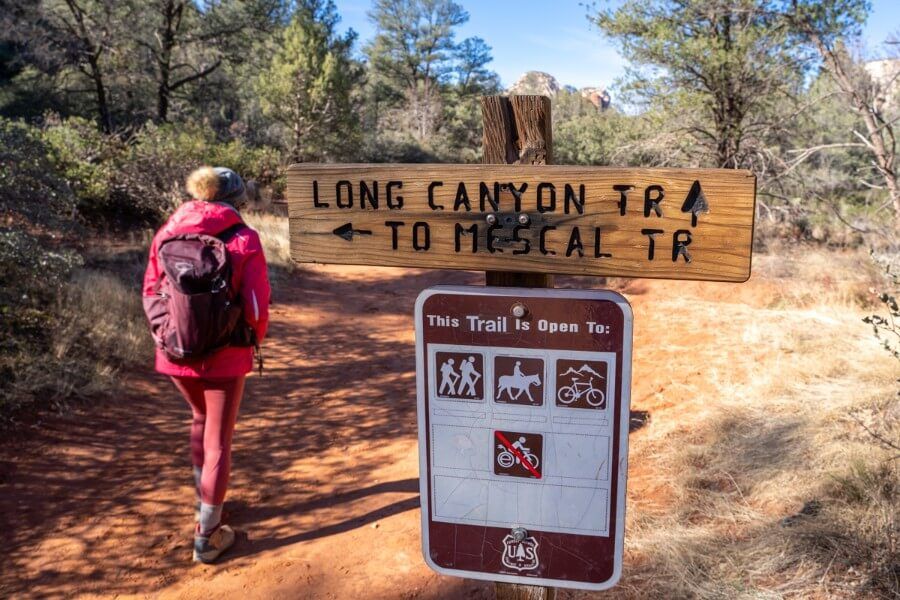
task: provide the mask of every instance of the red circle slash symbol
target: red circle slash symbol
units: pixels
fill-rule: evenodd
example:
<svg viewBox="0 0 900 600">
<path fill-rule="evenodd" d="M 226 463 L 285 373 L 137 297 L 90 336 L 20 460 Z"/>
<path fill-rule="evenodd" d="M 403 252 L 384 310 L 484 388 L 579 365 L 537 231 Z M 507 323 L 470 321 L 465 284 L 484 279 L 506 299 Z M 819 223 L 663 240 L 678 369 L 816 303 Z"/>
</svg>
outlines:
<svg viewBox="0 0 900 600">
<path fill-rule="evenodd" d="M 533 465 L 529 461 L 522 452 L 515 448 L 503 434 L 499 431 L 495 431 L 496 438 L 515 456 L 520 460 L 522 465 L 537 478 L 540 479 L 541 475 Z"/>
</svg>

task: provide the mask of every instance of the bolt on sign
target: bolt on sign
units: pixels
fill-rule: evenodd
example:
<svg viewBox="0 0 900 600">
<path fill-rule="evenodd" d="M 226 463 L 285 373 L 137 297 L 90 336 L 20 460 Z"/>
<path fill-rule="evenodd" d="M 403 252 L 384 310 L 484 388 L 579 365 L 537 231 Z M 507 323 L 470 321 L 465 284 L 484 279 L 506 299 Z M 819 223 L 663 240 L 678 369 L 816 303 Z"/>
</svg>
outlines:
<svg viewBox="0 0 900 600">
<path fill-rule="evenodd" d="M 494 581 L 599 590 L 614 586 L 622 566 L 631 370 L 632 311 L 624 297 L 610 291 L 437 286 L 424 291 L 416 302 L 417 382 L 423 557 L 439 573 Z"/>
<path fill-rule="evenodd" d="M 332 165 L 292 165 L 288 170 L 288 197 L 292 259 L 304 262 L 684 279 L 740 282 L 749 278 L 755 205 L 755 177 L 750 171 L 719 169 L 646 169 L 566 166 L 362 164 Z"/>
</svg>

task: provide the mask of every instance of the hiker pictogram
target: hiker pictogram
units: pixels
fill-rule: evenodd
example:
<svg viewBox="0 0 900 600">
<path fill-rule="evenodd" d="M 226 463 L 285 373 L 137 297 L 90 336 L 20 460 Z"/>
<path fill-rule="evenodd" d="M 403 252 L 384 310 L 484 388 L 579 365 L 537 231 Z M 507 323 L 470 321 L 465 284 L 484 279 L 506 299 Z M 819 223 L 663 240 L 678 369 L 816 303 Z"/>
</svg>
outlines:
<svg viewBox="0 0 900 600">
<path fill-rule="evenodd" d="M 515 404 L 531 406 L 538 406 L 543 404 L 544 390 L 544 361 L 540 359 L 504 356 L 497 356 L 495 360 L 495 369 L 497 384 L 496 388 L 495 401 L 499 403 Z"/>
<path fill-rule="evenodd" d="M 524 433 L 520 432 L 494 431 L 494 473 L 498 475 L 506 475 L 538 479 L 542 478 L 541 457 L 543 446 L 543 436 L 539 434 Z"/>
<path fill-rule="evenodd" d="M 463 400 L 482 401 L 484 397 L 483 370 L 483 356 L 479 353 L 445 352 L 437 352 L 435 362 L 438 373 L 437 379 L 438 383 L 437 395 L 445 398 Z"/>
<path fill-rule="evenodd" d="M 469 356 L 467 359 L 463 360 L 460 366 L 460 382 L 458 392 L 460 395 L 477 396 L 475 385 L 481 378 L 481 374 L 475 369 L 474 363 L 475 359 L 474 356 Z"/>
<path fill-rule="evenodd" d="M 557 360 L 557 381 L 556 405 L 571 408 L 578 408 L 602 410 L 606 408 L 606 387 L 608 371 L 608 364 L 603 361 L 587 361 Z"/>
</svg>

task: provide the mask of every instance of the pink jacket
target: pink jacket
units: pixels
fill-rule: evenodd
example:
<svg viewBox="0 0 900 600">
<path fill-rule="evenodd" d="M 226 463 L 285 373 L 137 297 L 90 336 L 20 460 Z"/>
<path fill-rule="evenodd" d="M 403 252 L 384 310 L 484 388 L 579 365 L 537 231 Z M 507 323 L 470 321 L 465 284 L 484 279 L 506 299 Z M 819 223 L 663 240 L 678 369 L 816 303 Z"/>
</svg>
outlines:
<svg viewBox="0 0 900 600">
<path fill-rule="evenodd" d="M 258 234 L 248 227 L 239 231 L 226 244 L 233 271 L 233 289 L 239 290 L 246 322 L 255 330 L 258 341 L 262 342 L 267 332 L 270 291 L 266 261 Z M 155 235 L 150 248 L 149 259 L 143 282 L 143 295 L 147 297 L 155 295 L 160 277 L 164 275 L 158 263 L 158 249 L 161 242 L 174 235 L 188 233 L 199 233 L 215 235 L 240 222 L 241 218 L 236 209 L 224 203 L 206 202 L 193 200 L 182 204 Z M 253 349 L 248 347 L 227 347 L 204 359 L 185 363 L 173 363 L 160 348 L 156 350 L 155 368 L 159 372 L 168 375 L 224 379 L 238 377 L 251 371 L 253 367 Z"/>
</svg>

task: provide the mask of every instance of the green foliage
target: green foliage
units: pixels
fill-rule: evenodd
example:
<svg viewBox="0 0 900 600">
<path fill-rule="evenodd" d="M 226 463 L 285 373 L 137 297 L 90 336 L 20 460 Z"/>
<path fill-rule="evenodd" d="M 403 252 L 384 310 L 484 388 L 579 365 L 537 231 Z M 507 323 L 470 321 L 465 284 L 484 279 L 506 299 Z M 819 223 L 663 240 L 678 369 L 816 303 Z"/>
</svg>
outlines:
<svg viewBox="0 0 900 600">
<path fill-rule="evenodd" d="M 50 150 L 49 157 L 56 170 L 70 185 L 78 201 L 78 208 L 81 213 L 93 216 L 108 211 L 116 173 L 118 169 L 117 160 L 123 150 L 123 145 L 117 138 L 105 135 L 98 131 L 95 124 L 81 117 L 72 117 L 64 120 L 52 115 L 47 118 L 42 137 Z"/>
<path fill-rule="evenodd" d="M 60 289 L 64 286 L 72 270 L 81 264 L 81 257 L 73 251 L 48 249 L 48 241 L 18 230 L 0 229 L 0 336 L 4 341 L 0 351 L 0 429 L 12 412 L 11 405 L 23 401 L 11 390 L 19 378 L 22 365 L 49 352 L 50 339 L 48 333 L 54 323 L 53 305 Z"/>
<path fill-rule="evenodd" d="M 884 289 L 878 293 L 878 299 L 885 313 L 869 315 L 862 320 L 872 327 L 873 334 L 887 352 L 900 362 L 900 304 L 897 299 L 900 294 L 900 261 L 896 254 L 890 256 L 877 253 L 873 250 L 871 254 L 873 262 L 883 271 Z"/>
<path fill-rule="evenodd" d="M 210 128 L 200 125 L 177 126 L 148 124 L 140 129 L 126 142 L 116 136 L 102 134 L 91 122 L 79 117 L 65 119 L 49 116 L 42 130 L 29 130 L 44 144 L 39 151 L 44 153 L 44 173 L 57 174 L 68 183 L 77 201 L 73 209 L 88 224 L 99 226 L 158 222 L 184 199 L 182 187 L 188 172 L 204 163 L 225 166 L 262 185 L 272 185 L 280 176 L 280 153 L 269 147 L 251 147 L 238 138 L 222 143 Z"/>
<path fill-rule="evenodd" d="M 492 61 L 491 48 L 481 37 L 465 38 L 455 49 L 457 84 L 458 89 L 464 97 L 478 92 L 483 94 L 494 93 L 500 89 L 499 77 L 487 68 L 487 64 Z"/>
<path fill-rule="evenodd" d="M 860 181 L 866 180 L 871 169 L 871 162 L 862 143 L 854 138 L 853 131 L 864 129 L 861 120 L 855 112 L 848 109 L 830 77 L 820 73 L 802 99 L 810 106 L 798 119 L 790 138 L 785 144 L 788 163 L 803 159 L 785 183 L 784 191 L 792 197 L 805 198 L 826 204 L 839 203 L 845 210 L 863 206 L 874 197 L 872 188 L 861 185 Z M 803 158 L 803 148 L 822 148 L 807 157 Z"/>
<path fill-rule="evenodd" d="M 23 123 L 0 118 L 0 214 L 15 222 L 26 221 L 31 227 L 40 226 L 56 228 L 69 225 L 76 210 L 76 199 L 65 179 L 55 170 L 50 149 L 42 138 L 40 131 Z"/>
<path fill-rule="evenodd" d="M 795 4 L 806 6 L 807 2 L 794 3 L 783 0 L 741 0 L 730 2 L 718 0 L 659 1 L 647 0 L 629 0 L 615 8 L 601 10 L 594 20 L 603 32 L 617 42 L 623 55 L 637 67 L 628 77 L 628 90 L 638 102 L 666 111 L 679 131 L 692 137 L 695 149 L 703 153 L 699 162 L 711 166 L 768 168 L 772 144 L 780 138 L 791 123 L 793 100 L 802 89 L 804 73 L 813 65 L 810 48 L 790 14 Z M 842 10 L 846 18 L 821 24 L 836 33 L 859 22 L 866 3 L 862 0 L 830 0 L 819 4 L 823 15 Z"/>
<path fill-rule="evenodd" d="M 358 123 L 352 100 L 352 91 L 360 82 L 362 71 L 349 56 L 356 35 L 352 30 L 342 36 L 337 35 L 336 26 L 339 18 L 332 0 L 305 0 L 300 2 L 290 22 L 281 33 L 275 53 L 267 70 L 258 77 L 256 84 L 263 113 L 284 127 L 287 153 L 292 160 L 300 161 L 341 159 L 351 154 L 358 143 Z"/>
<path fill-rule="evenodd" d="M 39 316 L 55 296 L 58 289 L 68 278 L 73 269 L 81 265 L 81 258 L 76 252 L 62 248 L 54 249 L 49 242 L 20 230 L 0 229 L 0 302 L 4 316 L 4 339 L 15 341 L 15 337 L 6 335 L 12 332 L 32 330 L 41 324 L 31 317 Z"/>
<path fill-rule="evenodd" d="M 433 160 L 471 162 L 479 159 L 480 95 L 498 93 L 499 79 L 486 66 L 491 60 L 489 46 L 479 37 L 468 38 L 457 44 L 455 37 L 455 29 L 468 20 L 468 15 L 459 4 L 450 0 L 377 0 L 368 16 L 376 28 L 376 37 L 363 49 L 369 59 L 368 86 L 363 109 L 366 127 L 377 135 L 367 146 L 366 156 L 377 155 L 385 148 L 393 155 L 429 157 Z"/>
<path fill-rule="evenodd" d="M 624 133 L 623 128 L 629 124 L 629 118 L 616 113 L 601 113 L 595 110 L 593 114 L 589 113 L 569 119 L 558 124 L 554 132 L 554 144 L 555 162 L 562 164 L 596 165 L 607 166 L 618 164 L 618 154 Z"/>
<path fill-rule="evenodd" d="M 448 81 L 453 71 L 453 57 L 460 51 L 454 40 L 454 28 L 468 21 L 468 15 L 459 4 L 450 0 L 376 0 L 369 15 L 377 30 L 375 38 L 365 49 L 370 61 L 374 76 L 396 88 L 414 94 L 406 100 L 413 102 L 422 102 L 428 99 L 428 95 L 435 91 L 436 85 Z"/>
<path fill-rule="evenodd" d="M 0 106 L 17 111 L 28 110 L 27 104 L 20 103 L 24 83 L 52 81 L 52 92 L 36 98 L 40 113 L 47 110 L 90 118 L 106 133 L 139 127 L 148 119 L 165 122 L 186 117 L 199 118 L 238 98 L 231 91 L 237 82 L 227 78 L 225 67 L 243 63 L 260 34 L 267 33 L 281 22 L 288 3 L 281 0 L 160 0 L 152 2 L 133 0 L 45 0 L 41 2 L 18 2 L 0 12 L 0 43 L 11 49 L 8 63 L 17 68 L 25 66 L 33 71 L 27 79 L 17 72 L 9 85 L 0 81 Z"/>
</svg>

